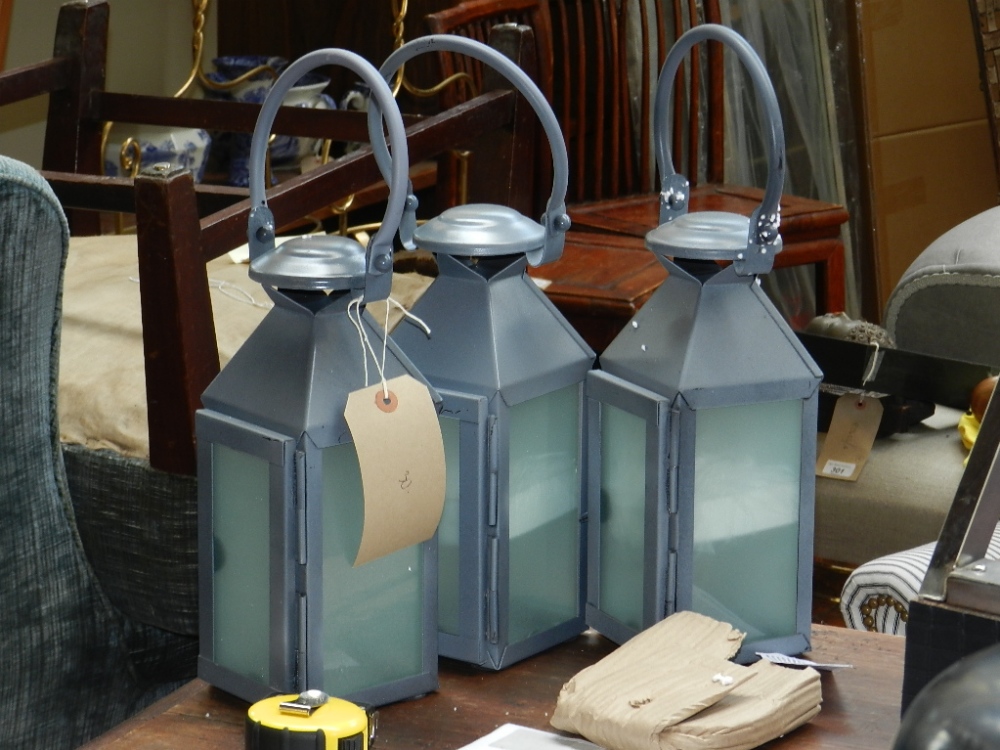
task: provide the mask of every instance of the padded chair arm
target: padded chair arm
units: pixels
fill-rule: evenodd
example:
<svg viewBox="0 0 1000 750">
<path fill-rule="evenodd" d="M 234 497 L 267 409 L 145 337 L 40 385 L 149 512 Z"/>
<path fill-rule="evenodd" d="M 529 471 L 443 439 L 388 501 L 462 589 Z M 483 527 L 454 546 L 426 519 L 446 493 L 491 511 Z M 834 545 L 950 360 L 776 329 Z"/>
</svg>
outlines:
<svg viewBox="0 0 1000 750">
<path fill-rule="evenodd" d="M 987 210 L 950 229 L 926 248 L 904 273 L 888 300 L 884 316 L 885 326 L 902 349 L 985 364 L 1000 368 L 1000 339 L 989 323 L 1000 320 L 1000 206 Z"/>
</svg>

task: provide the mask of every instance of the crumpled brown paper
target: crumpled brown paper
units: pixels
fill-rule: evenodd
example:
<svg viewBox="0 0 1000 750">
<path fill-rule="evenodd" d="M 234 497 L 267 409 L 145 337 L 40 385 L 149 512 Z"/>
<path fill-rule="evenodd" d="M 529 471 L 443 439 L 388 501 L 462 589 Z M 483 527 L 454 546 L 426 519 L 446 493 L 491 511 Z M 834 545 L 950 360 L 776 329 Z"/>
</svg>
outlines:
<svg viewBox="0 0 1000 750">
<path fill-rule="evenodd" d="M 679 612 L 637 635 L 599 662 L 581 671 L 562 687 L 551 723 L 557 729 L 577 733 L 609 750 L 689 750 L 717 748 L 750 750 L 807 722 L 819 712 L 822 699 L 819 675 L 814 669 L 790 669 L 762 661 L 747 667 L 732 662 L 744 635 L 723 622 L 692 612 Z"/>
</svg>

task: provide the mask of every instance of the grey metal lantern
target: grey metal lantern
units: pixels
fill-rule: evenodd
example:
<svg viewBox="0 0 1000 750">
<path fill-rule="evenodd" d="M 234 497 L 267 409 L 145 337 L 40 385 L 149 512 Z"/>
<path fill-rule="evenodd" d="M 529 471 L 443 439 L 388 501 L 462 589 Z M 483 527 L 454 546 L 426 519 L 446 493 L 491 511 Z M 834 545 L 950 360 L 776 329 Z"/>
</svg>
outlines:
<svg viewBox="0 0 1000 750">
<path fill-rule="evenodd" d="M 404 127 L 390 91 L 373 66 L 351 52 L 329 49 L 309 53 L 291 65 L 276 81 L 260 112 L 251 147 L 250 277 L 262 284 L 276 305 L 205 392 L 197 420 L 200 509 L 200 677 L 248 701 L 309 688 L 377 705 L 431 691 L 437 686 L 435 559 L 433 541 L 417 544 L 355 567 L 365 510 L 357 446 L 344 414 L 349 394 L 368 385 L 362 333 L 380 353 L 385 334 L 364 309 L 364 304 L 387 297 L 390 288 L 392 244 L 405 202 L 408 161 Z M 305 73 L 320 65 L 345 65 L 362 78 L 380 103 L 394 155 L 385 220 L 367 248 L 347 237 L 312 235 L 276 244 L 274 218 L 266 203 L 263 179 L 266 144 L 274 117 L 287 91 Z M 386 349 L 384 375 L 389 379 L 408 374 L 426 383 L 390 340 Z"/>
<path fill-rule="evenodd" d="M 539 89 L 521 69 L 494 49 L 460 36 L 438 35 L 415 39 L 394 52 L 380 68 L 388 79 L 411 58 L 425 51 L 446 51 L 471 56 L 501 72 L 526 98 L 540 118 L 553 153 L 554 185 L 540 224 L 503 205 L 472 204 L 451 208 L 419 227 L 414 234 L 416 245 L 435 254 L 439 275 L 414 307 L 413 313 L 428 324 L 431 334 L 406 323 L 394 330 L 394 338 L 443 397 L 441 425 L 445 445 L 447 478 L 445 509 L 439 529 L 439 654 L 497 670 L 576 635 L 584 629 L 583 404 L 583 381 L 594 360 L 594 353 L 525 273 L 528 263 L 539 265 L 559 258 L 569 224 L 564 205 L 568 168 L 564 141 L 551 109 Z"/>
<path fill-rule="evenodd" d="M 655 103 L 656 156 L 661 176 L 661 225 L 647 235 L 647 245 L 670 273 L 667 279 L 606 350 L 587 381 L 589 436 L 588 624 L 619 643 L 675 611 L 694 610 L 729 623 L 747 633 L 740 659 L 762 650 L 798 653 L 809 647 L 816 413 L 820 371 L 759 287 L 758 275 L 768 272 L 779 249 L 779 202 L 784 174 L 783 132 L 774 92 L 761 61 L 743 38 L 723 26 L 701 25 L 683 34 L 668 54 L 659 79 Z M 688 181 L 673 169 L 665 120 L 678 67 L 688 51 L 701 40 L 717 40 L 731 47 L 750 73 L 769 128 L 769 175 L 762 205 L 749 217 L 713 211 L 687 213 Z"/>
</svg>

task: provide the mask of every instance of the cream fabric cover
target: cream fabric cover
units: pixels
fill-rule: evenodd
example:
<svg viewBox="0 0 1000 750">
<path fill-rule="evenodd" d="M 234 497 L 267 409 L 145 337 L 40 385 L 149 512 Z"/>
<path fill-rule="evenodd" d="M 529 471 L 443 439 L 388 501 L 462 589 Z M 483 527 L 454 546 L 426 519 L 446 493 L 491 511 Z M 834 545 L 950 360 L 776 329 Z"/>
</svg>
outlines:
<svg viewBox="0 0 1000 750">
<path fill-rule="evenodd" d="M 110 449 L 127 456 L 145 458 L 149 451 L 136 236 L 132 235 L 71 238 L 65 276 L 59 384 L 59 416 L 61 441 L 97 449 Z M 247 267 L 224 256 L 207 264 L 221 363 L 223 367 L 273 305 L 260 285 L 248 279 Z M 428 286 L 431 279 L 413 274 L 394 274 L 392 297 L 409 308 Z M 384 320 L 386 303 L 377 303 L 368 307 L 377 320 Z M 402 316 L 395 307 L 390 316 L 390 327 Z"/>
<path fill-rule="evenodd" d="M 968 454 L 954 425 L 934 426 L 919 424 L 907 431 L 876 440 L 864 469 L 856 483 L 824 477 L 816 477 L 815 528 L 814 553 L 816 557 L 841 563 L 859 565 L 871 559 L 936 540 L 964 470 L 964 460 Z M 819 433 L 817 451 L 821 451 L 826 435 Z"/>
</svg>

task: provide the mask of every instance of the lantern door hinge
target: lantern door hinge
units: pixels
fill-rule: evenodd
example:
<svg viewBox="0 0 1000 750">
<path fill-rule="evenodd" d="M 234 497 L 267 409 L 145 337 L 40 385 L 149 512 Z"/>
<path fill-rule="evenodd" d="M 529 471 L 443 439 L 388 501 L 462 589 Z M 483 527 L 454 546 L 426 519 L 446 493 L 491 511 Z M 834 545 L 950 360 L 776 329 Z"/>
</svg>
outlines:
<svg viewBox="0 0 1000 750">
<path fill-rule="evenodd" d="M 669 418 L 666 437 L 668 443 L 666 447 L 667 511 L 670 517 L 675 517 L 678 511 L 679 458 L 680 448 L 680 413 L 678 409 L 672 407 L 669 411 Z"/>
<path fill-rule="evenodd" d="M 665 527 L 659 531 L 666 536 L 666 565 L 664 585 L 664 617 L 672 614 L 677 608 L 677 577 L 679 529 L 678 517 L 679 511 L 679 482 L 681 414 L 676 406 L 657 410 L 662 413 L 661 426 L 661 437 L 665 442 L 666 460 L 664 469 L 666 473 L 666 511 Z"/>
<path fill-rule="evenodd" d="M 306 533 L 307 525 L 306 521 L 307 481 L 307 473 L 305 452 L 301 450 L 296 450 L 294 458 L 294 475 L 296 504 L 295 509 L 296 537 L 296 553 L 299 565 L 305 565 L 307 561 L 307 537 Z"/>
<path fill-rule="evenodd" d="M 499 639 L 499 548 L 499 543 L 497 537 L 488 537 L 488 584 L 486 594 L 486 605 L 487 639 L 492 643 L 497 643 Z"/>
<path fill-rule="evenodd" d="M 676 606 L 677 572 L 677 554 L 675 550 L 668 551 L 668 562 L 666 567 L 665 596 L 664 606 L 665 608 L 663 615 L 667 616 L 674 613 Z"/>
<path fill-rule="evenodd" d="M 295 654 L 295 665 L 296 681 L 299 690 L 307 689 L 309 682 L 309 677 L 307 669 L 306 649 L 307 639 L 307 616 L 308 608 L 306 595 L 302 592 L 298 598 L 298 641 Z"/>
<path fill-rule="evenodd" d="M 499 447 L 499 437 L 497 433 L 497 415 L 489 414 L 487 425 L 487 457 L 488 465 L 487 488 L 487 524 L 494 529 L 498 521 L 498 503 Z"/>
</svg>

